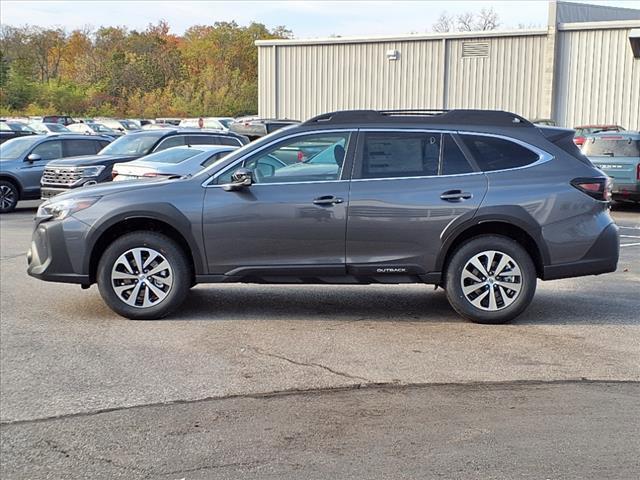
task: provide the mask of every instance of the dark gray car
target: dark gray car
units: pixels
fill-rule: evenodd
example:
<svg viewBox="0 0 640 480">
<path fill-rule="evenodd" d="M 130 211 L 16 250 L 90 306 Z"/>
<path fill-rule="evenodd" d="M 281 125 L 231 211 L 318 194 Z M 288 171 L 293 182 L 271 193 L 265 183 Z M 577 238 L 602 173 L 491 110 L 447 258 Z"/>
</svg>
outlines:
<svg viewBox="0 0 640 480">
<path fill-rule="evenodd" d="M 67 134 L 37 135 L 12 139 L 0 145 L 0 213 L 6 213 L 12 211 L 16 206 L 19 200 L 40 199 L 40 180 L 46 165 L 51 161 L 57 159 L 98 153 L 113 140 L 108 137 L 97 136 L 89 138 L 83 135 Z"/>
<path fill-rule="evenodd" d="M 274 133 L 236 151 L 193 177 L 151 182 L 121 182 L 86 188 L 54 198 L 40 207 L 28 256 L 28 274 L 43 280 L 78 283 L 86 287 L 96 282 L 106 303 L 116 312 L 133 320 L 162 318 L 179 306 L 195 283 L 218 282 L 328 283 L 421 283 L 442 285 L 453 308 L 467 318 L 480 323 L 502 323 L 519 315 L 534 297 L 537 278 L 547 280 L 615 271 L 619 252 L 618 230 L 609 214 L 610 182 L 573 144 L 573 130 L 535 126 L 523 118 L 507 112 L 453 110 L 446 112 L 351 111 L 330 113 Z"/>
</svg>

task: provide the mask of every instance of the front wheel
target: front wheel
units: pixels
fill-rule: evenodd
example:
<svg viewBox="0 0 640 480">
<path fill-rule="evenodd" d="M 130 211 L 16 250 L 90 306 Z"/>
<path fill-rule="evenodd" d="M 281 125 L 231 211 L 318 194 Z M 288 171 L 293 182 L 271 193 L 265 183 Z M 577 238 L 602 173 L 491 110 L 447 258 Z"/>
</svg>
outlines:
<svg viewBox="0 0 640 480">
<path fill-rule="evenodd" d="M 117 239 L 107 248 L 98 265 L 97 282 L 102 297 L 109 307 L 117 313 L 129 319 L 160 319 L 173 311 L 184 301 L 192 282 L 192 278 L 188 262 L 182 249 L 171 238 L 156 232 L 140 231 L 127 234 Z"/>
<path fill-rule="evenodd" d="M 536 270 L 530 256 L 519 243 L 507 237 L 492 235 L 484 235 L 472 239 L 464 243 L 454 252 L 446 270 L 446 287 L 447 297 L 452 307 L 462 316 L 476 323 L 491 324 L 505 323 L 516 317 L 525 310 L 532 300 L 536 289 Z"/>
<path fill-rule="evenodd" d="M 0 213 L 6 213 L 10 212 L 14 210 L 18 202 L 19 198 L 19 191 L 13 183 L 3 180 L 0 183 Z"/>
</svg>

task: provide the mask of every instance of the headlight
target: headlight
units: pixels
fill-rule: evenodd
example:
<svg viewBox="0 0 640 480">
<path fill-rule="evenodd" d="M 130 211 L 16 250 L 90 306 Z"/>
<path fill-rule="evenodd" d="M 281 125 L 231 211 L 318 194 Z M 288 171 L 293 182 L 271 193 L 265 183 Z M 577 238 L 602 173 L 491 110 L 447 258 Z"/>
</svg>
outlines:
<svg viewBox="0 0 640 480">
<path fill-rule="evenodd" d="M 105 166 L 91 166 L 87 167 L 79 167 L 78 170 L 83 178 L 92 177 L 98 177 L 105 168 Z"/>
<path fill-rule="evenodd" d="M 67 199 L 56 201 L 46 202 L 40 205 L 36 215 L 37 218 L 46 218 L 63 219 L 72 214 L 90 207 L 101 197 L 86 197 L 88 198 Z"/>
</svg>

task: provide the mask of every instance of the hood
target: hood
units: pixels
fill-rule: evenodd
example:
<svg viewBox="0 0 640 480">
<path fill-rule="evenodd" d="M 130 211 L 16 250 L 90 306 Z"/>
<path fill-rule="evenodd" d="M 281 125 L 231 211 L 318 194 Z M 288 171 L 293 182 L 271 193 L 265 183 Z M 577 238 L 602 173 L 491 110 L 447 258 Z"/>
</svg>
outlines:
<svg viewBox="0 0 640 480">
<path fill-rule="evenodd" d="M 109 166 L 119 162 L 125 162 L 137 159 L 140 156 L 116 155 L 89 155 L 85 156 L 69 157 L 50 161 L 46 166 L 65 167 L 71 167 L 94 166 L 100 165 Z"/>
<path fill-rule="evenodd" d="M 48 200 L 52 203 L 61 200 L 89 197 L 100 197 L 117 193 L 119 194 L 130 191 L 156 187 L 166 183 L 178 181 L 178 179 L 166 180 L 168 179 L 157 178 L 159 179 L 133 180 L 129 181 L 109 182 L 101 183 L 89 186 L 84 186 L 67 191 L 57 195 Z"/>
</svg>

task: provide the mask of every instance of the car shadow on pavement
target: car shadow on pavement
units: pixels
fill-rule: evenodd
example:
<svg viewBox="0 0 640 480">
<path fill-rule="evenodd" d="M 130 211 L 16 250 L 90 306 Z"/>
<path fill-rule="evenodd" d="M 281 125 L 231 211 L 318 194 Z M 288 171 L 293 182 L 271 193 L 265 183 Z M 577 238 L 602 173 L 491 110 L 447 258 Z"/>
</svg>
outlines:
<svg viewBox="0 0 640 480">
<path fill-rule="evenodd" d="M 167 320 L 179 321 L 282 320 L 334 321 L 427 322 L 465 322 L 449 305 L 443 290 L 434 291 L 428 287 L 406 287 L 393 285 L 384 287 L 340 286 L 293 287 L 250 285 L 242 288 L 227 286 L 209 286 L 193 289 L 179 311 L 169 316 Z M 562 325 L 566 324 L 609 325 L 640 325 L 632 298 L 604 300 L 581 292 L 573 294 L 539 291 L 531 306 L 512 323 L 516 325 Z"/>
</svg>

